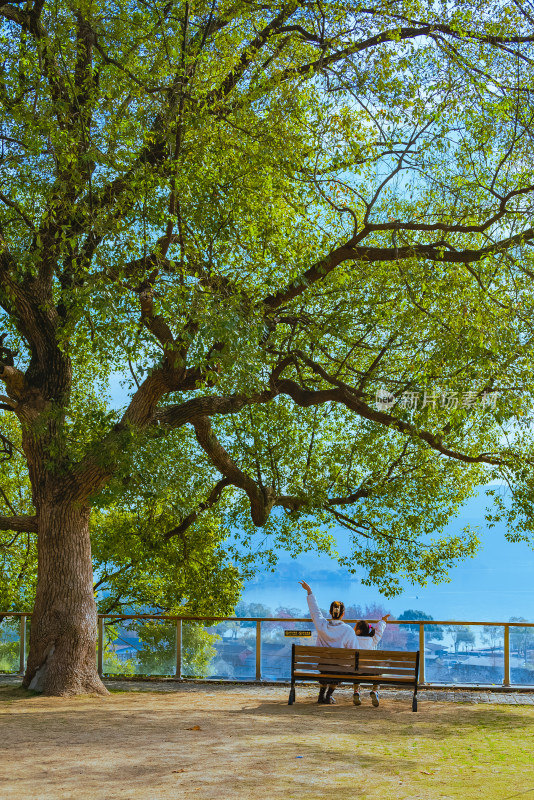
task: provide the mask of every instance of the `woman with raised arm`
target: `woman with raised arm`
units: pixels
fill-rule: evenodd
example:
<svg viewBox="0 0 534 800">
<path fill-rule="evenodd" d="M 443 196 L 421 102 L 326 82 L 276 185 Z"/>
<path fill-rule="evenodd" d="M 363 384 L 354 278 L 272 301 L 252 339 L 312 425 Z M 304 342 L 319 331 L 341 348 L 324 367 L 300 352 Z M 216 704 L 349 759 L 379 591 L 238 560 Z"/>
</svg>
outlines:
<svg viewBox="0 0 534 800">
<path fill-rule="evenodd" d="M 342 621 L 345 614 L 345 607 L 342 601 L 332 601 L 329 611 L 331 619 L 325 618 L 321 612 L 310 586 L 304 581 L 299 581 L 300 585 L 307 591 L 307 601 L 311 617 L 317 631 L 317 645 L 324 647 L 349 648 L 358 649 L 358 640 L 352 627 L 346 623 Z M 338 683 L 319 679 L 320 689 L 318 703 L 332 704 L 336 703 L 332 696 Z"/>
</svg>

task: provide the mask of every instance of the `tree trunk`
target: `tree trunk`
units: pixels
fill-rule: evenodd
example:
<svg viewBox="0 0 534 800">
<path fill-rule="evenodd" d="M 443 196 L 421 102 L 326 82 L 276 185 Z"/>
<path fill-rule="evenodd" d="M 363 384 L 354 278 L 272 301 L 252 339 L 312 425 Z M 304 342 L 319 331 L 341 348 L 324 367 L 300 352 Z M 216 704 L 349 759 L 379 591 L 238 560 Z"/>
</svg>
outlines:
<svg viewBox="0 0 534 800">
<path fill-rule="evenodd" d="M 93 591 L 93 577 L 89 531 L 89 509 L 65 505 L 44 503 L 38 511 L 38 578 L 35 604 L 31 622 L 29 655 L 23 686 L 40 691 L 47 695 L 63 696 L 84 693 L 108 693 L 97 674 L 95 648 L 97 623 L 96 606 Z"/>
</svg>

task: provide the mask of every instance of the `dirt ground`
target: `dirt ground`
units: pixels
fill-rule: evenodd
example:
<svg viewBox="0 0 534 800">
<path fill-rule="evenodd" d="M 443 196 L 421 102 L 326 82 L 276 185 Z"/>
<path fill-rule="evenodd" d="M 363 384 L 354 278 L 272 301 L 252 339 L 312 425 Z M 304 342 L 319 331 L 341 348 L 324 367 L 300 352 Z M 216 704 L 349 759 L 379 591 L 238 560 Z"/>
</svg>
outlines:
<svg viewBox="0 0 534 800">
<path fill-rule="evenodd" d="M 418 713 L 412 713 L 409 701 L 383 693 L 380 708 L 374 709 L 366 696 L 362 707 L 353 707 L 349 688 L 339 690 L 336 706 L 317 706 L 315 689 L 299 687 L 295 706 L 287 707 L 287 690 L 282 687 L 175 685 L 172 692 L 137 691 L 113 692 L 108 698 L 86 697 L 63 699 L 29 696 L 13 686 L 0 687 L 0 800 L 168 800 L 178 798 L 257 800 L 352 800 L 357 797 L 369 800 L 435 800 L 439 798 L 499 800 L 534 800 L 534 705 L 492 705 L 426 701 L 422 696 Z"/>
</svg>

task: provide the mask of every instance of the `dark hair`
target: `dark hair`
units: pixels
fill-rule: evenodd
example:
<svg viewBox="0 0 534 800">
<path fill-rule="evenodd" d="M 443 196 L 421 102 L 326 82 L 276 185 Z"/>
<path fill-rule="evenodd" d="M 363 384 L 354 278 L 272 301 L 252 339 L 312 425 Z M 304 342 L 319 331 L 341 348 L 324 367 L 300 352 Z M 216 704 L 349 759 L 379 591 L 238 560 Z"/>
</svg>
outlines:
<svg viewBox="0 0 534 800">
<path fill-rule="evenodd" d="M 354 629 L 357 636 L 368 637 L 373 637 L 375 633 L 374 627 L 370 626 L 368 622 L 364 620 L 359 620 L 356 624 Z"/>
<path fill-rule="evenodd" d="M 340 601 L 333 601 L 330 606 L 329 612 L 333 620 L 334 619 L 339 619 L 343 616 L 345 609 L 344 603 Z"/>
</svg>

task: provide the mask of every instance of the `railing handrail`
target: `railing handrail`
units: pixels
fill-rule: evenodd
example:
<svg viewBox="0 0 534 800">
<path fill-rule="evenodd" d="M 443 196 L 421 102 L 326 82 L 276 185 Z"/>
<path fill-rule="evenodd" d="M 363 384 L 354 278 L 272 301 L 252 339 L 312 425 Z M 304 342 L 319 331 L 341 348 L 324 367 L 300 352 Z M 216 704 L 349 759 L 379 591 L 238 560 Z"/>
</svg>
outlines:
<svg viewBox="0 0 534 800">
<path fill-rule="evenodd" d="M 295 617 L 246 617 L 224 616 L 191 616 L 177 615 L 125 614 L 105 614 L 97 614 L 98 619 L 102 618 L 109 619 L 148 619 L 178 621 L 208 621 L 219 622 L 223 621 L 258 622 L 312 622 L 310 617 L 299 618 Z M 416 624 L 424 626 L 449 625 L 467 625 L 497 627 L 501 626 L 520 627 L 534 627 L 534 622 L 522 621 L 493 621 L 439 620 L 400 620 L 390 619 L 387 624 L 394 625 L 412 625 Z M 5 616 L 22 617 L 31 617 L 33 612 L 8 612 L 0 611 L 0 622 Z M 358 619 L 347 618 L 343 620 L 348 623 L 356 623 Z M 368 622 L 377 622 L 377 618 L 366 618 Z"/>
<path fill-rule="evenodd" d="M 243 622 L 255 624 L 256 647 L 256 680 L 261 682 L 262 623 L 276 623 L 280 624 L 298 622 L 314 625 L 310 617 L 299 618 L 293 617 L 246 617 L 224 616 L 193 616 L 154 614 L 98 614 L 96 653 L 98 673 L 102 676 L 104 669 L 104 629 L 106 620 L 148 620 L 171 621 L 176 627 L 176 666 L 175 677 L 182 680 L 182 622 Z M 534 623 L 526 621 L 503 622 L 451 620 L 388 620 L 389 625 L 419 625 L 419 683 L 425 685 L 425 626 L 479 626 L 502 627 L 504 636 L 504 671 L 503 686 L 507 687 L 511 686 L 511 666 L 510 629 L 514 627 L 534 627 Z M 32 616 L 32 612 L 0 612 L 0 623 L 7 617 L 19 618 L 20 660 L 19 675 L 24 673 L 26 657 L 26 620 Z M 347 619 L 346 622 L 356 622 L 356 619 Z"/>
</svg>

